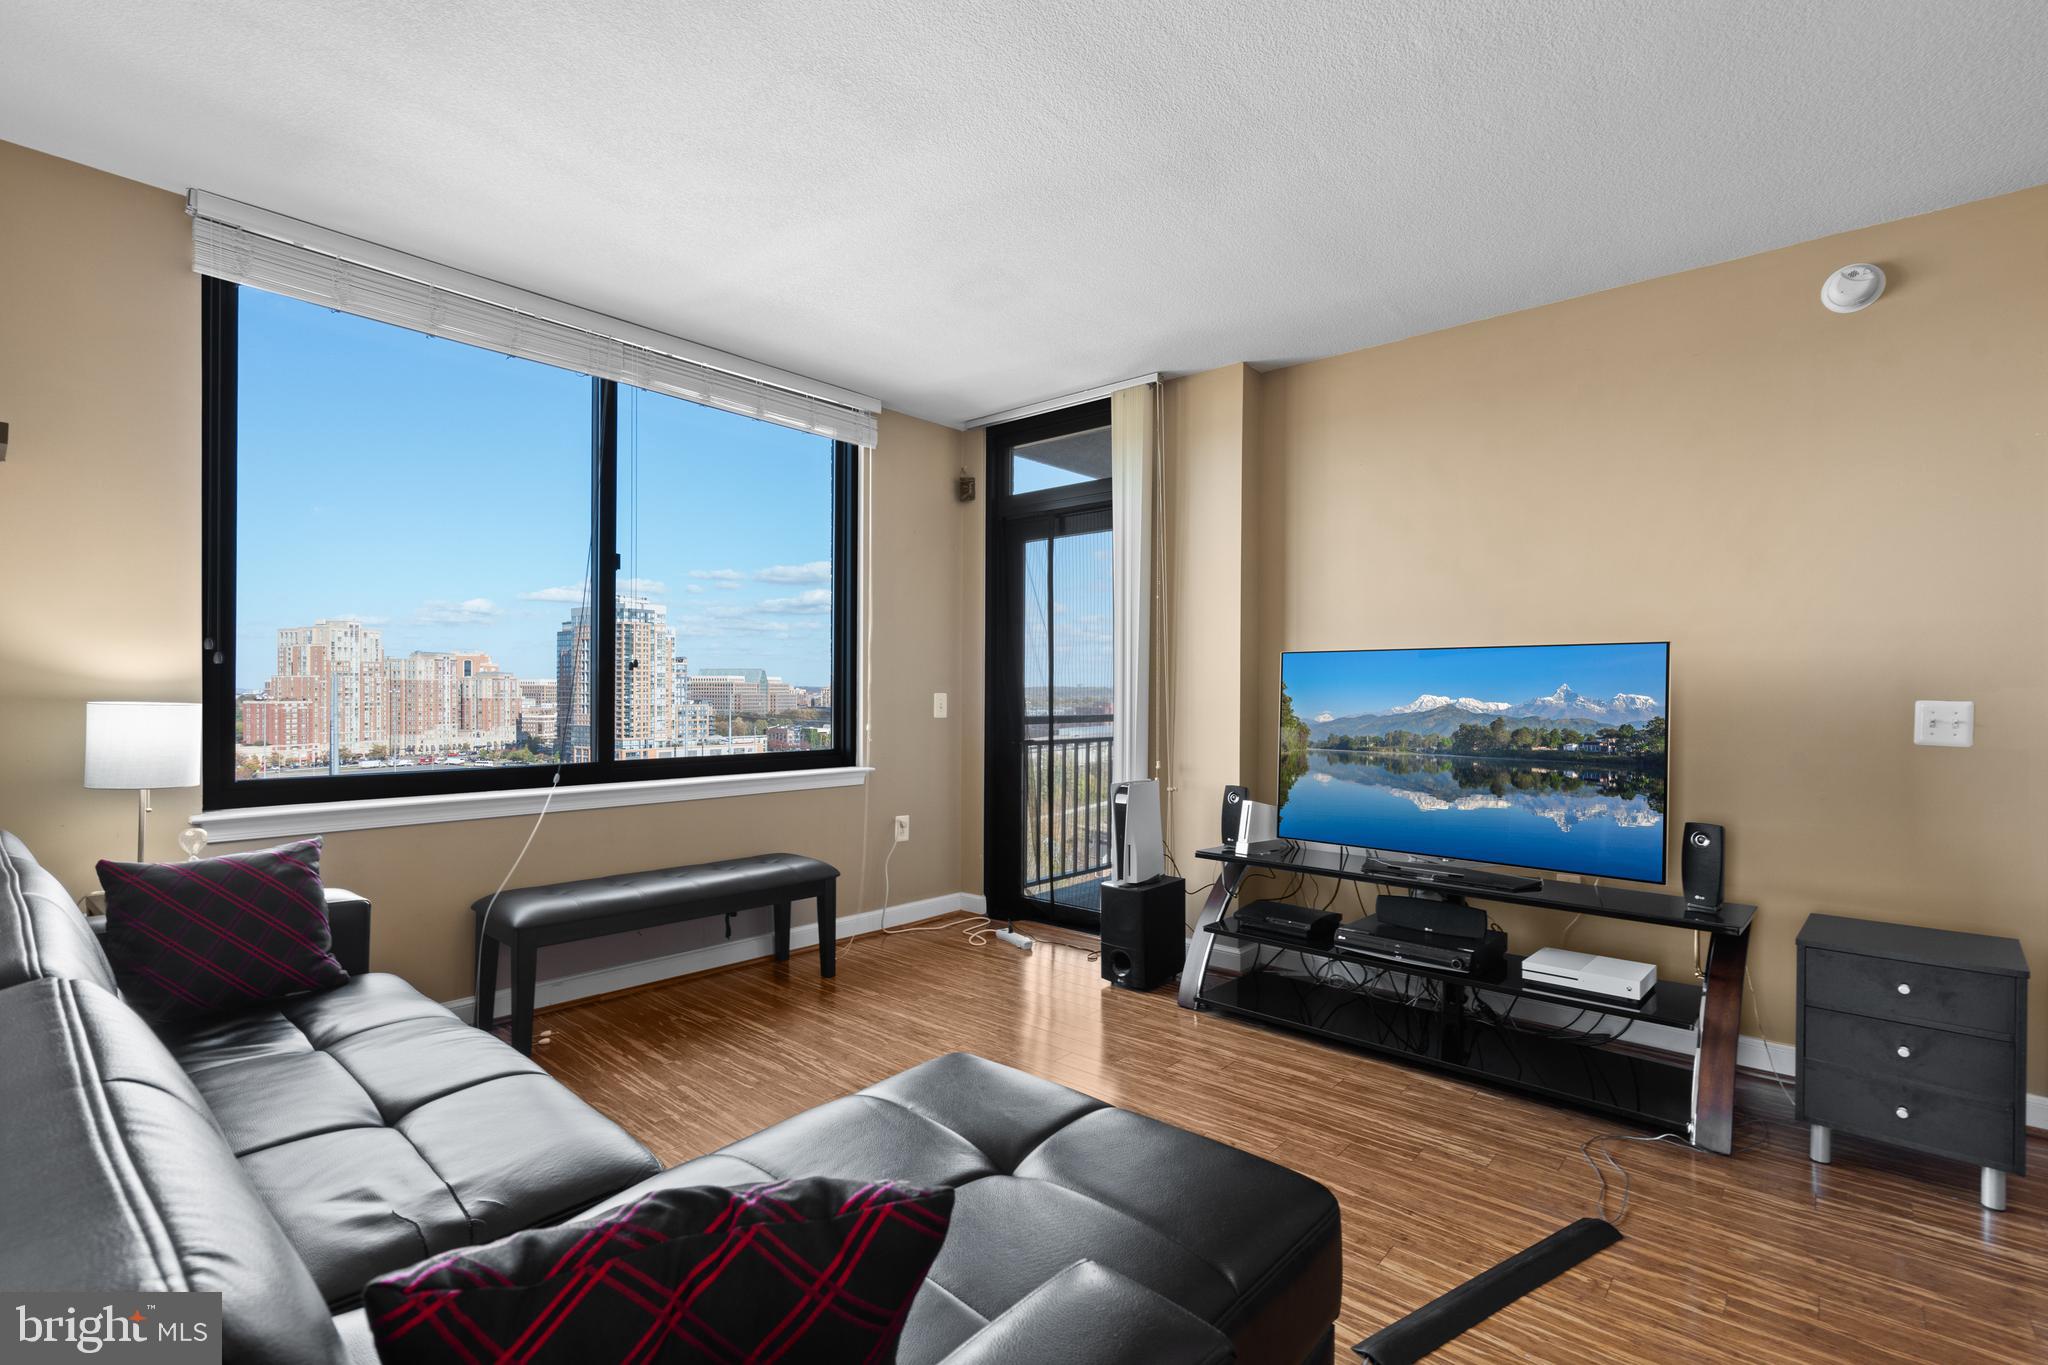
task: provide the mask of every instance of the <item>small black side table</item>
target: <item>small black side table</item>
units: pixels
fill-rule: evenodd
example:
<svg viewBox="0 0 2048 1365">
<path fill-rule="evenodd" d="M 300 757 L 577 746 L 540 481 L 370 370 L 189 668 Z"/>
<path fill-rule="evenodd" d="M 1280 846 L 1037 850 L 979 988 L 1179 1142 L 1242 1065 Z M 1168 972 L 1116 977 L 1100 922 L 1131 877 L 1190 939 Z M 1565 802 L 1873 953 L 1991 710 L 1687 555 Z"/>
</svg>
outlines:
<svg viewBox="0 0 2048 1365">
<path fill-rule="evenodd" d="M 2027 963 L 2018 940 L 1818 914 L 1809 917 L 1798 936 L 1797 1115 L 1812 1126 L 1810 1159 L 1828 1164 L 1835 1129 L 1917 1151 L 1966 1161 L 1981 1167 L 1980 1202 L 1990 1210 L 2006 1208 L 2006 1174 L 2024 1174 L 2025 1142 Z"/>
</svg>

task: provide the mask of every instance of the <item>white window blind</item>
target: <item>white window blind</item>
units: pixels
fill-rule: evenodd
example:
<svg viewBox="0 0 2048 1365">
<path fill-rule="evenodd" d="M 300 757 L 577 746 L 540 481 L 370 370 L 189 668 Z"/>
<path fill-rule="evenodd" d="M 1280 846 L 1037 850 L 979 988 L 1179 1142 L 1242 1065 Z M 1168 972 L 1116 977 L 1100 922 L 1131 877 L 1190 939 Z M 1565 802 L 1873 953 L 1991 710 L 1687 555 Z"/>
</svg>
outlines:
<svg viewBox="0 0 2048 1365">
<path fill-rule="evenodd" d="M 195 189 L 188 197 L 188 210 L 194 221 L 194 271 L 448 339 L 609 379 L 864 446 L 875 445 L 879 402 L 868 397 L 715 350 Z"/>
</svg>

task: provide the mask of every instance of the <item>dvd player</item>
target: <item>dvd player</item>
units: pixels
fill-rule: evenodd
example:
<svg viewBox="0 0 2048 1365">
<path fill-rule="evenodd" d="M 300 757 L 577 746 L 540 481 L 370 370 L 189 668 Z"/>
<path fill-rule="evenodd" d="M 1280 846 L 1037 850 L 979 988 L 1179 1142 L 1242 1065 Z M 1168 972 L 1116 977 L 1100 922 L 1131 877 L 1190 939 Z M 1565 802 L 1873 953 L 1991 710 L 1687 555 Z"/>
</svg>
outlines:
<svg viewBox="0 0 2048 1365">
<path fill-rule="evenodd" d="M 1334 946 L 1345 953 L 1398 964 L 1482 977 L 1494 976 L 1506 960 L 1506 934 L 1491 928 L 1475 938 L 1414 930 L 1381 923 L 1377 915 L 1368 915 L 1341 925 L 1334 935 Z"/>
</svg>

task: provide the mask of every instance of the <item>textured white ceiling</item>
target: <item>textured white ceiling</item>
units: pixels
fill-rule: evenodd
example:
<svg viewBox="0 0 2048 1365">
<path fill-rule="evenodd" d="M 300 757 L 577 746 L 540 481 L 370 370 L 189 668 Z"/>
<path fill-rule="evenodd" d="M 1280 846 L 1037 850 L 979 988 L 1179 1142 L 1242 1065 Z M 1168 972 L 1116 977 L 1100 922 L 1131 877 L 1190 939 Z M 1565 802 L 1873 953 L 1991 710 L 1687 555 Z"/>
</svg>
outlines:
<svg viewBox="0 0 2048 1365">
<path fill-rule="evenodd" d="M 0 5 L 0 137 L 174 190 L 197 185 L 882 397 L 899 410 L 950 422 L 1139 373 L 1323 356 L 2048 181 L 2048 4 L 2038 0 L 1405 0 L 755 3 L 630 0 L 312 4 L 273 0 L 5 0 Z"/>
</svg>

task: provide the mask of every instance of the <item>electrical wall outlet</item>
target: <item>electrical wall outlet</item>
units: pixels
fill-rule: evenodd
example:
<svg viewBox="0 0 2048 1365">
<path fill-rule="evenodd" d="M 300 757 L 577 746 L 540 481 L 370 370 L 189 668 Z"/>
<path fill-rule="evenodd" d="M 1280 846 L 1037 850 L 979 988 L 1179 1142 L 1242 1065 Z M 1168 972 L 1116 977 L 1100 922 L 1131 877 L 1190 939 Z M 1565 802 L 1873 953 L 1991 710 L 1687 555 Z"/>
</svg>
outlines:
<svg viewBox="0 0 2048 1365">
<path fill-rule="evenodd" d="M 1970 701 L 1934 701 L 1923 700 L 1915 702 L 1914 717 L 1914 744 L 1919 745 L 1951 747 L 1972 747 L 1974 734 L 1974 703 Z"/>
<path fill-rule="evenodd" d="M 910 838 L 910 817 L 906 814 L 895 816 L 894 827 L 894 839 L 896 843 L 907 842 Z"/>
<path fill-rule="evenodd" d="M 948 697 L 946 693 L 939 692 L 933 694 L 933 718 L 938 719 L 945 719 L 948 715 Z"/>
</svg>

